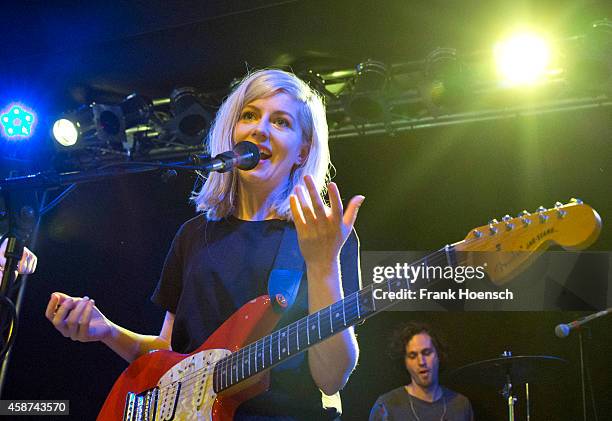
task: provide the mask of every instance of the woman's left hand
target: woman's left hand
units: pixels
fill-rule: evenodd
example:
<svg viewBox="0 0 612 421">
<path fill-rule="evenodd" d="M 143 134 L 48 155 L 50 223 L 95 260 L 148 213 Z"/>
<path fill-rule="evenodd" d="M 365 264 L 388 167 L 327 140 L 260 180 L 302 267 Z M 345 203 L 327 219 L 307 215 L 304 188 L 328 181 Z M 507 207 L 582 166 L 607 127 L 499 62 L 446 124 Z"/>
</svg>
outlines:
<svg viewBox="0 0 612 421">
<path fill-rule="evenodd" d="M 330 207 L 324 204 L 315 185 L 313 178 L 309 175 L 304 178 L 305 189 L 302 185 L 295 186 L 294 192 L 290 197 L 290 205 L 297 232 L 301 252 L 307 264 L 326 265 L 337 261 L 341 249 L 350 234 L 356 219 L 359 208 L 366 197 L 359 195 L 353 197 L 349 202 L 345 212 L 337 185 L 333 182 L 328 185 L 328 195 Z"/>
</svg>

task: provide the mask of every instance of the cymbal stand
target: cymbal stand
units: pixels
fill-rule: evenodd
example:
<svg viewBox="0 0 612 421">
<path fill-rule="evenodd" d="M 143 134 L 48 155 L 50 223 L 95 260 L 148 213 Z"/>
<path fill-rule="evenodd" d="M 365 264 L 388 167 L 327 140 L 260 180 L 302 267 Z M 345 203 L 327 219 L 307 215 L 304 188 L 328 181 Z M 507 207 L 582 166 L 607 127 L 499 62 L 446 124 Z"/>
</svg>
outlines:
<svg viewBox="0 0 612 421">
<path fill-rule="evenodd" d="M 578 329 L 579 345 L 580 360 L 581 386 L 582 402 L 583 414 L 583 420 L 586 421 L 587 419 L 586 395 L 585 374 L 585 366 L 584 357 L 583 342 L 582 329 Z"/>
<path fill-rule="evenodd" d="M 525 383 L 526 402 L 526 412 L 527 410 L 526 417 L 526 421 L 530 421 L 530 412 L 529 393 L 529 383 Z"/>
<path fill-rule="evenodd" d="M 511 377 L 509 373 L 507 373 L 506 378 L 506 382 L 503 387 L 502 394 L 506 400 L 508 407 L 508 421 L 515 421 L 514 410 L 514 406 L 516 402 L 516 399 L 513 394 L 512 385 L 512 381 Z"/>
</svg>

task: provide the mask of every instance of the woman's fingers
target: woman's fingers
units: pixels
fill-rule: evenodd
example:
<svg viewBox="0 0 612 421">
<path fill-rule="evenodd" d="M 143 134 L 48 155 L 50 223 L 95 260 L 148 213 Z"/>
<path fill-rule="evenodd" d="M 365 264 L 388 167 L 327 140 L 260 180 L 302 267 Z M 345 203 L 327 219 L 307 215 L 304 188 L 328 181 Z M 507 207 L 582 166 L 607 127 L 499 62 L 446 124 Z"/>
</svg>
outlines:
<svg viewBox="0 0 612 421">
<path fill-rule="evenodd" d="M 59 301 L 59 296 L 54 293 L 51 296 L 49 301 L 45 312 L 45 316 L 49 321 L 53 321 L 55 314 Z"/>
<path fill-rule="evenodd" d="M 52 323 L 64 336 L 68 337 L 69 335 L 68 329 L 66 325 L 66 318 L 69 313 L 76 305 L 75 300 L 69 297 L 62 303 L 56 312 L 53 318 Z"/>
<path fill-rule="evenodd" d="M 88 297 L 84 297 L 83 299 L 78 300 L 76 306 L 71 311 L 66 320 L 66 324 L 68 329 L 69 336 L 76 341 L 82 314 L 85 309 L 87 304 L 89 301 Z"/>
<path fill-rule="evenodd" d="M 89 340 L 89 327 L 92 315 L 93 308 L 95 304 L 94 300 L 89 299 L 87 302 L 79 323 L 79 328 L 77 334 L 77 338 L 80 340 Z"/>
<path fill-rule="evenodd" d="M 315 217 L 320 219 L 326 217 L 325 206 L 317 189 L 313 178 L 309 174 L 303 178 L 309 195 L 310 201 L 314 210 Z"/>
<path fill-rule="evenodd" d="M 304 220 L 306 224 L 312 224 L 316 219 L 316 217 L 309 200 L 306 195 L 304 191 L 304 187 L 300 185 L 295 187 L 294 191 L 297 197 Z"/>
<path fill-rule="evenodd" d="M 55 292 L 51 294 L 50 299 L 45 312 L 45 315 L 49 321 L 53 322 L 53 320 L 60 305 L 68 298 L 71 298 L 67 295 L 59 292 Z"/>
<path fill-rule="evenodd" d="M 71 297 L 63 293 L 55 292 L 52 293 L 45 312 L 45 316 L 52 322 L 55 327 L 63 336 L 72 338 L 72 340 L 85 342 L 95 340 L 98 333 L 94 332 L 90 332 L 91 322 L 96 317 L 104 318 L 99 312 L 95 314 L 95 302 L 87 297 L 79 298 Z"/>
<path fill-rule="evenodd" d="M 337 187 L 336 183 L 332 182 L 328 184 L 328 196 L 332 213 L 333 219 L 337 220 L 341 219 L 344 211 L 342 202 L 338 187 Z"/>
<path fill-rule="evenodd" d="M 296 224 L 296 228 L 303 226 L 305 224 L 305 220 L 300 207 L 299 200 L 296 194 L 290 194 L 290 206 L 294 222 Z"/>
<path fill-rule="evenodd" d="M 348 205 L 345 213 L 343 217 L 343 221 L 345 225 L 352 228 L 356 220 L 358 211 L 360 207 L 363 203 L 366 197 L 359 195 L 353 197 L 350 201 Z"/>
</svg>

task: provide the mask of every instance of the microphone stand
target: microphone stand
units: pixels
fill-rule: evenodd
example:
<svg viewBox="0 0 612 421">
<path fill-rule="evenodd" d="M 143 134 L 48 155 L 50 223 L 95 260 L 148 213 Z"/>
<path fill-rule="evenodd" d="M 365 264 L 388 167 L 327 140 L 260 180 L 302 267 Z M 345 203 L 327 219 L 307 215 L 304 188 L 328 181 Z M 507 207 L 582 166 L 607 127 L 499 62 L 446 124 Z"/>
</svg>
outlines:
<svg viewBox="0 0 612 421">
<path fill-rule="evenodd" d="M 1 190 L 6 210 L 4 217 L 8 217 L 8 232 L 1 240 L 7 239 L 7 244 L 4 254 L 6 259 L 0 287 L 0 320 L 2 340 L 0 358 L 2 365 L 0 371 L 0 397 L 4 386 L 8 364 L 18 328 L 18 317 L 25 290 L 27 275 L 22 278 L 17 295 L 17 303 L 12 302 L 13 295 L 11 289 L 17 280 L 15 272 L 23 254 L 24 247 L 35 230 L 34 236 L 35 238 L 40 220 L 33 208 L 26 203 L 24 204 L 20 195 L 13 191 L 7 190 Z"/>
<path fill-rule="evenodd" d="M 161 169 L 172 170 L 198 170 L 207 174 L 210 170 L 203 165 L 188 165 L 184 163 L 138 162 L 120 162 L 108 164 L 100 168 L 86 171 L 63 172 L 49 171 L 23 176 L 0 179 L 0 192 L 5 201 L 6 213 L 0 217 L 8 217 L 9 223 L 9 230 L 6 236 L 2 236 L 2 241 L 8 237 L 7 246 L 5 252 L 6 261 L 0 287 L 0 304 L 5 304 L 7 309 L 0 308 L 0 323 L 2 330 L 0 334 L 4 335 L 4 331 L 8 332 L 4 343 L 0 345 L 4 350 L 4 354 L 0 356 L 2 363 L 0 371 L 0 398 L 3 391 L 13 344 L 16 338 L 21 305 L 25 294 L 27 275 L 21 281 L 18 292 L 16 305 L 8 296 L 11 287 L 16 280 L 15 271 L 23 253 L 23 248 L 34 231 L 34 242 L 42 216 L 30 206 L 26 205 L 19 208 L 16 198 L 19 192 L 34 190 L 44 190 L 42 204 L 45 200 L 47 189 L 74 184 L 80 184 L 132 174 L 154 171 Z"/>
<path fill-rule="evenodd" d="M 584 351 L 583 346 L 583 342 L 582 329 L 578 329 L 579 347 L 580 363 L 581 391 L 582 397 L 583 417 L 583 421 L 587 421 L 586 398 L 585 370 Z"/>
</svg>

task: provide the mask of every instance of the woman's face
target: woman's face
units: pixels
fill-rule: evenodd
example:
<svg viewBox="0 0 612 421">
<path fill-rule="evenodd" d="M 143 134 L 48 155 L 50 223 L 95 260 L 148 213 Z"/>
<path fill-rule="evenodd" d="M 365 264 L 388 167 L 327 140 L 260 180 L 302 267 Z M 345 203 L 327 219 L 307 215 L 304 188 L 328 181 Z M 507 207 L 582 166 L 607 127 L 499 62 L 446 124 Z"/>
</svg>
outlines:
<svg viewBox="0 0 612 421">
<path fill-rule="evenodd" d="M 307 155 L 308 143 L 303 141 L 301 128 L 298 118 L 298 112 L 300 105 L 297 100 L 285 93 L 278 93 L 268 97 L 257 99 L 245 105 L 241 112 L 234 130 L 234 138 L 236 142 L 248 140 L 256 144 L 259 149 L 261 158 L 258 164 L 252 171 L 238 171 L 241 181 L 246 184 L 252 184 L 265 185 L 270 191 L 282 185 L 286 184 L 293 168 L 303 163 Z"/>
</svg>

